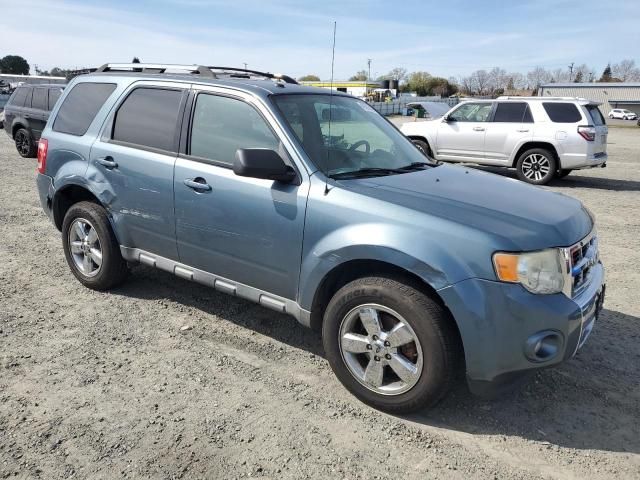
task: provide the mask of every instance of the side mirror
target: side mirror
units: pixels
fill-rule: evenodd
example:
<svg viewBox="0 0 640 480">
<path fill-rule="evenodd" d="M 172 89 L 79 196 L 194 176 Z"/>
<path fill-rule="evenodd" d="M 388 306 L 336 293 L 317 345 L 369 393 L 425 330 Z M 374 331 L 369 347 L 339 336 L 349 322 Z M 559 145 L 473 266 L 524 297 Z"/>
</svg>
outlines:
<svg viewBox="0 0 640 480">
<path fill-rule="evenodd" d="M 443 115 L 443 122 L 447 123 L 451 122 L 455 122 L 455 119 L 451 118 L 449 115 L 445 115 L 444 117 Z"/>
<path fill-rule="evenodd" d="M 270 149 L 252 148 L 246 149 L 237 149 L 235 159 L 233 165 L 233 170 L 236 175 L 246 177 L 272 180 L 284 183 L 292 183 L 297 177 L 296 173 L 290 166 L 286 165 L 284 161 L 276 151 Z"/>
</svg>

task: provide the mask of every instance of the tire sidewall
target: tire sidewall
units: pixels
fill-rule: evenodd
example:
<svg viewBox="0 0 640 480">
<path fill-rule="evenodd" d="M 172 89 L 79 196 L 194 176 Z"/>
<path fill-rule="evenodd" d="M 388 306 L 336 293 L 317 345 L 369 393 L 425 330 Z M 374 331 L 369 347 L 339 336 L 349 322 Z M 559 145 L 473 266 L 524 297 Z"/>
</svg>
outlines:
<svg viewBox="0 0 640 480">
<path fill-rule="evenodd" d="M 421 302 L 410 299 L 398 289 L 386 287 L 371 281 L 369 284 L 360 284 L 355 288 L 351 288 L 349 284 L 338 291 L 326 309 L 323 325 L 323 343 L 327 357 L 336 376 L 351 392 L 368 404 L 381 409 L 398 411 L 415 409 L 415 404 L 421 404 L 425 407 L 438 401 L 443 393 L 443 384 L 447 384 L 446 369 L 451 367 L 447 362 L 442 339 L 437 330 L 432 327 L 433 323 L 429 317 L 430 313 Z M 387 307 L 397 312 L 411 325 L 421 344 L 423 360 L 423 370 L 417 383 L 408 391 L 398 395 L 386 395 L 378 394 L 366 388 L 352 375 L 345 363 L 339 347 L 341 322 L 352 309 L 367 303 L 376 303 Z M 433 307 L 441 308 L 425 296 L 424 298 L 433 303 Z"/>
<path fill-rule="evenodd" d="M 431 158 L 432 157 L 431 150 L 429 145 L 426 141 L 417 139 L 412 139 L 411 141 L 418 150 L 426 156 Z"/>
<path fill-rule="evenodd" d="M 28 130 L 24 128 L 19 128 L 15 136 L 17 136 L 20 134 L 24 134 L 26 137 L 29 144 L 29 150 L 26 155 L 23 155 L 17 147 L 16 143 L 16 149 L 21 157 L 26 158 L 33 158 L 35 155 L 35 142 L 32 134 Z"/>
<path fill-rule="evenodd" d="M 554 155 L 548 150 L 540 148 L 536 148 L 525 151 L 521 154 L 517 162 L 516 167 L 517 175 L 520 180 L 533 185 L 545 185 L 555 178 L 557 169 L 557 162 Z M 528 156 L 534 154 L 539 154 L 545 156 L 549 162 L 550 166 L 550 170 L 548 174 L 540 180 L 533 180 L 526 177 L 522 169 L 523 162 Z"/>
</svg>

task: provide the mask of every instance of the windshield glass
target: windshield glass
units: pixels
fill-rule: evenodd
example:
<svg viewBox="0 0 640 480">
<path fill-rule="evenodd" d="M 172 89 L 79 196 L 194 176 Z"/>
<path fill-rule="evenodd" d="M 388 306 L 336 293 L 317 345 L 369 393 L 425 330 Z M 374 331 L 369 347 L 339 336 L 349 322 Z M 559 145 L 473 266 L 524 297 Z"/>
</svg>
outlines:
<svg viewBox="0 0 640 480">
<path fill-rule="evenodd" d="M 405 173 L 417 165 L 424 169 L 424 162 L 431 161 L 419 152 L 406 137 L 391 125 L 368 104 L 355 98 L 335 95 L 293 94 L 273 96 L 274 101 L 307 154 L 320 170 L 329 176 L 339 176 L 346 179 L 350 174 L 382 175 L 400 173 Z"/>
</svg>

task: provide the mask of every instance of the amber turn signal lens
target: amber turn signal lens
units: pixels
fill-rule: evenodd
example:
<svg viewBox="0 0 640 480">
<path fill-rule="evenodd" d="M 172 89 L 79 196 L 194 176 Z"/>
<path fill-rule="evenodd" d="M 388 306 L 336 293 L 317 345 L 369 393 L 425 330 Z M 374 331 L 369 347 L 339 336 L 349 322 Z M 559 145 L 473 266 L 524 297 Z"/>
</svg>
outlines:
<svg viewBox="0 0 640 480">
<path fill-rule="evenodd" d="M 496 273 L 499 280 L 507 282 L 518 282 L 518 262 L 519 254 L 496 253 L 493 258 Z"/>
</svg>

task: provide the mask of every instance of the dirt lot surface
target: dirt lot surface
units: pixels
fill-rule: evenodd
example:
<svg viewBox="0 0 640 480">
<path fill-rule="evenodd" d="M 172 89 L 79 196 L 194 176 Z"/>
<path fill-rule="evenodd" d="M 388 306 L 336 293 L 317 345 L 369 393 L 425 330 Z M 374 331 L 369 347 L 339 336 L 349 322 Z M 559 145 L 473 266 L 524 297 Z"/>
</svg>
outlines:
<svg viewBox="0 0 640 480">
<path fill-rule="evenodd" d="M 555 369 L 539 372 L 528 385 L 495 402 L 472 397 L 461 384 L 437 408 L 408 417 L 393 417 L 368 408 L 356 400 L 338 383 L 324 358 L 319 336 L 290 318 L 158 271 L 136 266 L 127 284 L 110 293 L 96 293 L 81 286 L 70 273 L 63 255 L 60 236 L 40 208 L 34 184 L 35 160 L 20 159 L 4 132 L 0 132 L 0 446 L 0 478 L 194 478 L 433 479 L 640 478 L 640 129 L 610 129 L 609 168 L 580 172 L 548 187 L 579 198 L 597 215 L 602 258 L 607 267 L 608 291 L 605 309 L 588 343 L 574 359 Z"/>
</svg>

